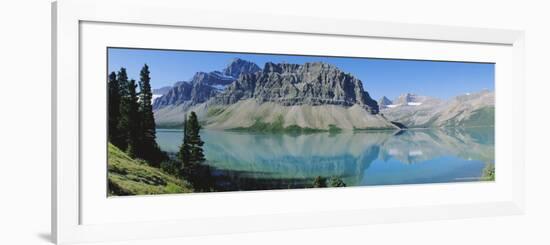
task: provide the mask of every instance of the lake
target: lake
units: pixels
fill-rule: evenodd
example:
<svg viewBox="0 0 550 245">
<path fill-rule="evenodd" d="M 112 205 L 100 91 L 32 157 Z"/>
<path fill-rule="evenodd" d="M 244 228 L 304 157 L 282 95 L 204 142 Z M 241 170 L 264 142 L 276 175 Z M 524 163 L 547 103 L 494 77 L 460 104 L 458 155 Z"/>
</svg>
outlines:
<svg viewBox="0 0 550 245">
<path fill-rule="evenodd" d="M 348 186 L 362 186 L 476 181 L 487 180 L 481 176 L 485 167 L 494 164 L 494 127 L 484 128 L 413 129 L 398 131 L 372 131 L 329 133 L 293 134 L 256 133 L 227 131 L 201 130 L 201 136 L 204 142 L 204 153 L 218 184 L 222 190 L 254 190 L 299 188 L 310 187 L 317 175 L 325 178 L 338 177 Z M 162 150 L 173 154 L 177 152 L 182 141 L 183 134 L 181 130 L 157 129 L 157 142 Z"/>
</svg>

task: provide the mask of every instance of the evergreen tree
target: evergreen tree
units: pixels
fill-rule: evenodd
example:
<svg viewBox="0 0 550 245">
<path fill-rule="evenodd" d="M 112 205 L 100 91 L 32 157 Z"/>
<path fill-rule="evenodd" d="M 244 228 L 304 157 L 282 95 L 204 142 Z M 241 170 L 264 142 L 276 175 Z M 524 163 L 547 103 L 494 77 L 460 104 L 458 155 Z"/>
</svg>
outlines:
<svg viewBox="0 0 550 245">
<path fill-rule="evenodd" d="M 205 158 L 202 147 L 204 144 L 200 137 L 200 130 L 201 128 L 195 113 L 191 112 L 188 119 L 186 118 L 184 122 L 184 138 L 178 154 L 178 157 L 182 164 L 182 173 L 192 184 L 196 191 L 208 191 L 211 187 L 211 179 L 210 170 L 208 166 L 203 165 Z"/>
<path fill-rule="evenodd" d="M 128 145 L 127 152 L 129 156 L 133 158 L 141 156 L 140 141 L 141 143 L 140 126 L 140 119 L 138 99 L 136 90 L 137 86 L 136 82 L 133 79 L 129 81 L 129 95 L 127 99 L 128 113 L 127 115 L 129 127 L 128 128 L 128 139 L 127 141 Z"/>
<path fill-rule="evenodd" d="M 130 86 L 125 68 L 121 68 L 117 74 L 117 79 L 119 87 L 119 97 L 120 100 L 119 105 L 119 119 L 116 128 L 119 134 L 115 140 L 114 144 L 122 150 L 126 151 L 128 147 L 128 133 L 130 130 L 129 113 L 130 115 L 130 98 L 129 100 L 130 92 Z"/>
<path fill-rule="evenodd" d="M 337 177 L 332 177 L 330 180 L 330 186 L 333 187 L 346 187 L 346 185 L 341 178 Z"/>
<path fill-rule="evenodd" d="M 188 142 L 189 136 L 188 138 L 187 129 L 187 117 L 185 117 L 183 125 L 183 138 L 182 143 L 180 146 L 179 151 L 177 155 L 178 159 L 181 163 L 182 168 L 180 174 L 183 176 L 189 175 L 187 170 L 190 168 L 189 164 L 190 150 Z"/>
<path fill-rule="evenodd" d="M 199 132 L 201 128 L 196 115 L 195 112 L 191 112 L 187 124 L 188 143 L 190 147 L 190 154 L 189 161 L 191 165 L 200 165 L 205 159 L 202 147 L 205 143 L 201 140 Z"/>
<path fill-rule="evenodd" d="M 158 156 L 160 151 L 160 150 L 155 140 L 156 136 L 156 133 L 154 117 L 152 105 L 152 94 L 150 82 L 150 75 L 149 68 L 146 63 L 140 71 L 140 78 L 139 85 L 140 89 L 139 100 L 139 110 L 141 114 L 141 126 L 140 130 L 141 138 L 141 151 L 142 158 L 150 162 L 159 162 L 160 160 Z"/>
<path fill-rule="evenodd" d="M 137 86 L 134 79 L 129 81 L 125 68 L 121 68 L 117 75 L 120 91 L 120 118 L 117 125 L 117 128 L 121 135 L 121 143 L 120 148 L 128 153 L 132 157 L 136 157 L 136 155 L 139 151 L 139 117 L 138 108 L 139 108 L 136 90 Z"/>
<path fill-rule="evenodd" d="M 115 146 L 119 147 L 123 144 L 124 140 L 120 133 L 118 129 L 118 123 L 120 119 L 120 86 L 115 72 L 111 72 L 109 76 L 108 87 L 108 137 L 109 141 L 115 145 Z"/>
<path fill-rule="evenodd" d="M 315 188 L 327 187 L 326 180 L 326 178 L 319 176 L 318 176 L 314 179 L 313 186 Z"/>
</svg>

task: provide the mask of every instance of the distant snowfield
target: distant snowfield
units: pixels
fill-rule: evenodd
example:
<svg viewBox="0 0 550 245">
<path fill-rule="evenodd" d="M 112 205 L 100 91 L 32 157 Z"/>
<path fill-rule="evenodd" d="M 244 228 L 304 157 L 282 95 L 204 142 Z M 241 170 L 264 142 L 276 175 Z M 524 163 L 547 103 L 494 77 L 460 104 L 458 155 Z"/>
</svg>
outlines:
<svg viewBox="0 0 550 245">
<path fill-rule="evenodd" d="M 423 155 L 423 151 L 421 150 L 412 150 L 408 152 L 408 155 L 411 156 L 419 156 Z"/>
<path fill-rule="evenodd" d="M 153 103 L 156 99 L 161 97 L 163 95 L 161 94 L 154 94 L 153 93 L 152 98 Z"/>
<path fill-rule="evenodd" d="M 423 104 L 420 102 L 408 102 L 407 105 L 410 106 L 419 106 Z M 400 106 L 402 106 L 402 104 L 392 104 L 390 105 L 386 105 L 387 108 L 394 108 Z"/>
<path fill-rule="evenodd" d="M 214 84 L 216 85 L 212 85 L 210 86 L 216 89 L 216 90 L 221 91 L 226 90 L 224 89 L 228 86 L 226 85 Z"/>
</svg>

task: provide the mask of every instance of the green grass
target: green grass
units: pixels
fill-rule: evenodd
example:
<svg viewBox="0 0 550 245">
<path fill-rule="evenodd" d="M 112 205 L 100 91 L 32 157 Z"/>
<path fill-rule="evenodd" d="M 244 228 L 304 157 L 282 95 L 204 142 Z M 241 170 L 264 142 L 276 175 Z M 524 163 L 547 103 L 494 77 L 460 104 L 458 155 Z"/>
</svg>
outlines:
<svg viewBox="0 0 550 245">
<path fill-rule="evenodd" d="M 342 129 L 333 124 L 330 124 L 329 126 L 329 130 L 327 130 L 331 133 L 339 133 L 343 130 Z"/>
<path fill-rule="evenodd" d="M 263 122 L 259 119 L 255 120 L 254 124 L 248 127 L 240 127 L 229 129 L 229 131 L 238 131 L 257 132 L 280 133 L 299 134 L 316 133 L 323 132 L 336 133 L 340 133 L 344 130 L 331 123 L 328 129 L 322 129 L 305 127 L 301 127 L 297 125 L 291 125 L 284 128 L 284 120 L 282 116 L 278 116 L 274 122 L 269 123 Z M 354 128 L 353 131 L 377 131 L 396 130 L 396 128 L 390 127 L 381 127 L 379 128 Z"/>
<path fill-rule="evenodd" d="M 275 121 L 270 123 L 262 122 L 261 119 L 256 119 L 253 125 L 246 127 L 239 127 L 230 129 L 230 131 L 237 131 L 258 132 L 281 133 L 292 133 L 290 134 L 299 133 L 311 133 L 322 132 L 326 132 L 329 130 L 318 129 L 305 127 L 301 127 L 297 125 L 291 125 L 284 128 L 284 119 L 282 115 L 279 115 L 275 120 Z"/>
<path fill-rule="evenodd" d="M 279 115 L 275 120 L 275 121 L 271 123 L 267 123 L 263 122 L 259 119 L 256 119 L 255 123 L 247 129 L 250 129 L 248 130 L 261 131 L 282 131 L 285 129 L 284 126 L 284 120 L 283 116 Z"/>
<path fill-rule="evenodd" d="M 115 146 L 109 143 L 108 148 L 108 196 L 140 195 L 158 194 L 181 193 L 193 192 L 191 185 L 185 181 L 164 172 L 157 168 L 152 167 L 148 165 L 143 161 L 130 158 L 127 154 L 123 152 Z"/>
<path fill-rule="evenodd" d="M 223 108 L 216 107 L 214 108 L 209 108 L 207 111 L 207 115 L 208 117 L 218 115 L 222 113 L 225 109 Z"/>
<path fill-rule="evenodd" d="M 483 170 L 482 176 L 483 180 L 494 181 L 495 179 L 495 165 L 493 164 L 487 164 Z"/>
</svg>

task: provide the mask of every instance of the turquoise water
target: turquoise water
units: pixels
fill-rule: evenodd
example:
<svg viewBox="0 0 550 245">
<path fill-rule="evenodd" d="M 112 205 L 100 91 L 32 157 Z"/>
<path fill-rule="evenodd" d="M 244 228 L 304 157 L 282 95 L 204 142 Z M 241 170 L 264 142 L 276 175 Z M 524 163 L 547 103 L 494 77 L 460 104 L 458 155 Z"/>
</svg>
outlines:
<svg viewBox="0 0 550 245">
<path fill-rule="evenodd" d="M 454 128 L 452 129 L 432 129 L 392 131 L 325 133 L 302 134 L 298 135 L 202 130 L 200 135 L 205 142 L 204 148 L 207 161 L 222 186 L 229 190 L 244 190 L 298 188 L 310 186 L 316 176 L 329 177 L 339 177 L 349 186 L 360 186 L 406 184 L 457 182 L 483 180 L 482 173 L 487 164 L 494 164 L 494 128 Z M 182 131 L 157 129 L 157 141 L 162 150 L 175 154 L 182 141 Z"/>
</svg>

